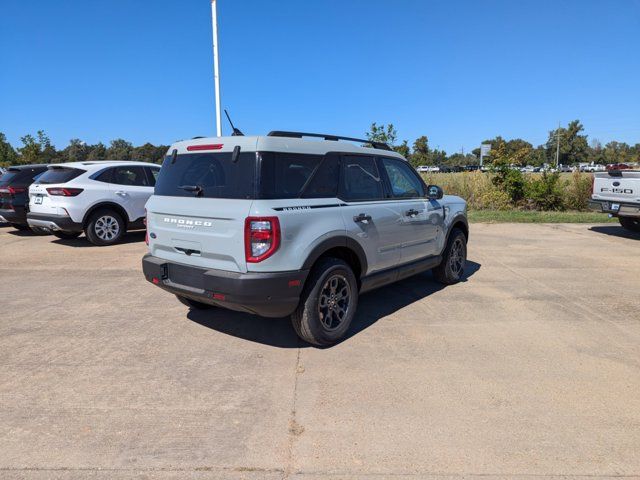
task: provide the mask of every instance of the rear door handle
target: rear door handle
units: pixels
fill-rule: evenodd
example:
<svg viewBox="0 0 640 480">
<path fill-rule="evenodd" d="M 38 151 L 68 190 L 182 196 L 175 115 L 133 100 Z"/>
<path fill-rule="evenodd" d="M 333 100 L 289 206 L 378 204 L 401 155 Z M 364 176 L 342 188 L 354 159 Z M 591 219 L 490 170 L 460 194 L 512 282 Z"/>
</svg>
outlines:
<svg viewBox="0 0 640 480">
<path fill-rule="evenodd" d="M 120 196 L 127 196 L 128 194 L 127 192 L 123 191 L 116 191 L 115 193 Z"/>
<path fill-rule="evenodd" d="M 357 223 L 364 222 L 368 222 L 372 220 L 372 218 L 371 216 L 364 213 L 360 213 L 359 215 L 353 217 L 353 221 Z"/>
<path fill-rule="evenodd" d="M 419 211 L 414 209 L 411 209 L 405 212 L 405 214 L 406 216 L 411 217 L 416 216 L 420 213 Z"/>
</svg>

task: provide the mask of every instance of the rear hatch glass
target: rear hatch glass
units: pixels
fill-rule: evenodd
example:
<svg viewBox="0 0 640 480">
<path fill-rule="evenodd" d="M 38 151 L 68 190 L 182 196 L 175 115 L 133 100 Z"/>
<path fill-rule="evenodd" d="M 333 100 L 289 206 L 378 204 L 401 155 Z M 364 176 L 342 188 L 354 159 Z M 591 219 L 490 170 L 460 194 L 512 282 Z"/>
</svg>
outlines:
<svg viewBox="0 0 640 480">
<path fill-rule="evenodd" d="M 86 171 L 79 169 L 75 168 L 63 167 L 49 167 L 49 169 L 45 172 L 38 178 L 37 182 L 41 184 L 60 184 L 65 183 L 81 175 Z"/>
<path fill-rule="evenodd" d="M 10 183 L 18 178 L 21 172 L 21 171 L 17 169 L 15 170 L 9 169 L 1 176 L 0 177 L 0 185 L 9 185 Z"/>
<path fill-rule="evenodd" d="M 175 159 L 170 156 L 166 157 L 156 183 L 154 195 L 167 196 L 240 199 L 252 199 L 255 195 L 255 182 L 256 156 L 255 152 L 241 153 L 236 162 L 232 162 L 232 152 L 223 153 L 205 153 L 177 155 Z"/>
</svg>

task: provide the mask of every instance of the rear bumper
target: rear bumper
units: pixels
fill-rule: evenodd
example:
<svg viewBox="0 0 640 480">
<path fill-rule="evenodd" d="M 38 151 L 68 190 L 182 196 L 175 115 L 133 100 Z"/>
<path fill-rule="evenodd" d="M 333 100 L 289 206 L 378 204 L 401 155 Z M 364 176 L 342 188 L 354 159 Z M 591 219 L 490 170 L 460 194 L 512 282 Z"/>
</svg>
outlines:
<svg viewBox="0 0 640 480">
<path fill-rule="evenodd" d="M 598 212 L 607 213 L 615 216 L 632 217 L 640 218 L 640 205 L 636 204 L 632 204 L 602 200 L 590 200 L 588 204 L 590 209 Z M 614 209 L 615 205 L 619 206 Z"/>
<path fill-rule="evenodd" d="M 16 207 L 16 209 L 0 209 L 0 223 L 2 218 L 8 223 L 27 225 L 27 215 L 25 207 Z"/>
<path fill-rule="evenodd" d="M 200 268 L 172 262 L 147 254 L 142 259 L 143 271 L 146 279 L 163 289 L 174 294 L 183 296 L 203 303 L 267 317 L 283 317 L 291 314 L 297 307 L 308 272 L 304 270 L 289 272 L 263 273 L 255 272 L 242 273 Z"/>
<path fill-rule="evenodd" d="M 27 214 L 27 223 L 32 227 L 36 227 L 45 228 L 54 231 L 77 232 L 81 232 L 83 229 L 83 224 L 75 222 L 68 216 L 53 215 L 36 213 L 31 212 Z"/>
</svg>

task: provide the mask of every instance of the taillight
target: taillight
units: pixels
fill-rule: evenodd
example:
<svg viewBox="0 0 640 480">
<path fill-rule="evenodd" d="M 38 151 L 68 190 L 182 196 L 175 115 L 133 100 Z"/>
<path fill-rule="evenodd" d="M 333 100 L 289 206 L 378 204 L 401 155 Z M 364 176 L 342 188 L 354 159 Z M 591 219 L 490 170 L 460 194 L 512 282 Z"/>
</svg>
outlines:
<svg viewBox="0 0 640 480">
<path fill-rule="evenodd" d="M 248 217 L 245 221 L 245 255 L 247 263 L 257 263 L 262 261 L 271 256 L 278 248 L 280 244 L 280 227 L 278 217 Z"/>
<path fill-rule="evenodd" d="M 27 189 L 23 187 L 16 187 L 10 186 L 7 188 L 0 189 L 0 193 L 7 193 L 11 195 L 14 195 L 18 193 L 24 193 Z"/>
<path fill-rule="evenodd" d="M 54 187 L 46 189 L 49 195 L 56 196 L 74 197 L 80 194 L 84 190 L 79 188 L 65 188 Z"/>
<path fill-rule="evenodd" d="M 592 174 L 591 183 L 591 193 L 594 194 L 595 182 L 595 175 Z"/>
</svg>

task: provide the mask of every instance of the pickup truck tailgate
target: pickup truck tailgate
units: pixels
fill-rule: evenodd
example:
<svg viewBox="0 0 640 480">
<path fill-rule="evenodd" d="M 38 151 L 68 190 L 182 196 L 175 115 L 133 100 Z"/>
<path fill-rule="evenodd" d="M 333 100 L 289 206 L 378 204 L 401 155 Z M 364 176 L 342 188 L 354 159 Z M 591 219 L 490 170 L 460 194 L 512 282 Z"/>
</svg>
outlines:
<svg viewBox="0 0 640 480">
<path fill-rule="evenodd" d="M 623 203 L 640 203 L 640 171 L 623 171 L 619 170 L 605 173 L 598 173 L 594 174 L 594 180 L 592 196 L 592 200 L 604 200 Z"/>
</svg>

